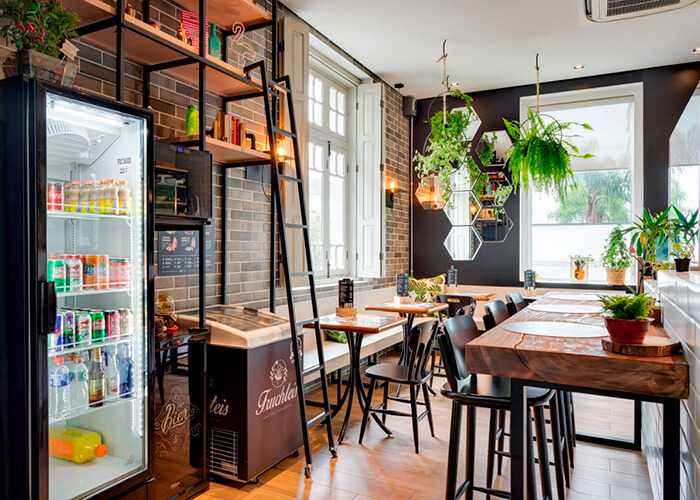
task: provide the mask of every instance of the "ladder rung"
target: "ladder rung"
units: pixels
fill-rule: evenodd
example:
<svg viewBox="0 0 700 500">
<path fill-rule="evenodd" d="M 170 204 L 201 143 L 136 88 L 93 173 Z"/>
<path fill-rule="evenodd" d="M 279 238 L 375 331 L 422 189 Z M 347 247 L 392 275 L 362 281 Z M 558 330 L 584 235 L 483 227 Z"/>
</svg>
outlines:
<svg viewBox="0 0 700 500">
<path fill-rule="evenodd" d="M 313 272 L 311 271 L 298 271 L 296 272 L 290 272 L 290 276 L 292 277 L 301 276 L 308 276 L 313 275 Z"/>
<path fill-rule="evenodd" d="M 321 319 L 317 318 L 309 318 L 309 319 L 298 321 L 296 323 L 297 326 L 302 326 L 306 324 L 314 323 L 319 323 Z"/>
<path fill-rule="evenodd" d="M 285 227 L 297 229 L 308 229 L 309 226 L 304 224 L 288 223 L 285 222 L 284 225 Z"/>
<path fill-rule="evenodd" d="M 321 370 L 322 366 L 320 364 L 312 368 L 305 370 L 302 372 L 302 376 L 305 377 L 317 372 L 318 372 Z"/>
<path fill-rule="evenodd" d="M 307 422 L 307 427 L 311 427 L 326 419 L 326 418 L 330 418 L 330 413 L 325 411 L 313 417 L 309 420 Z"/>
<path fill-rule="evenodd" d="M 298 183 L 302 182 L 302 180 L 296 177 L 279 174 L 278 177 L 281 180 L 288 182 L 294 182 Z"/>
<path fill-rule="evenodd" d="M 282 135 L 286 137 L 292 138 L 296 138 L 296 134 L 290 131 L 276 127 L 273 127 L 273 131 L 277 134 Z"/>
<path fill-rule="evenodd" d="M 289 88 L 282 84 L 274 81 L 270 81 L 269 84 L 270 87 L 273 87 L 281 90 L 285 92 L 290 92 Z"/>
</svg>

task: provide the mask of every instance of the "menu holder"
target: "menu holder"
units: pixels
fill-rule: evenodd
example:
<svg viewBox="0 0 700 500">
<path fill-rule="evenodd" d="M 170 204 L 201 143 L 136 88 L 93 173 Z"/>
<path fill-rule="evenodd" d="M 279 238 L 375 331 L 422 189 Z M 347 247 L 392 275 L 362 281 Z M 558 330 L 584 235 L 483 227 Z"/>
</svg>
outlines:
<svg viewBox="0 0 700 500">
<path fill-rule="evenodd" d="M 354 281 L 348 277 L 343 279 L 339 280 L 339 305 L 336 309 L 336 315 L 339 317 L 357 317 L 357 312 L 354 306 Z"/>
<path fill-rule="evenodd" d="M 406 273 L 400 273 L 396 275 L 396 295 L 394 298 L 394 304 L 401 304 L 412 303 L 409 295 L 409 275 Z"/>
</svg>

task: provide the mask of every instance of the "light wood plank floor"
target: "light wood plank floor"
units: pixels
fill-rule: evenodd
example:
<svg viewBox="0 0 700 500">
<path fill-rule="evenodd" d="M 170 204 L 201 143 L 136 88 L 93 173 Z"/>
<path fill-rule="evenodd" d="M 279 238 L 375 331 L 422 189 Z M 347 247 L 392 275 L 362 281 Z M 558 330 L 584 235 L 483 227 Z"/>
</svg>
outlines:
<svg viewBox="0 0 700 500">
<path fill-rule="evenodd" d="M 410 419 L 387 416 L 387 424 L 395 435 L 389 439 L 376 424 L 370 424 L 362 446 L 357 444 L 360 424 L 360 410 L 356 403 L 345 442 L 338 447 L 338 458 L 332 459 L 327 447 L 324 430 L 320 427 L 310 430 L 314 455 L 314 467 L 311 479 L 305 479 L 303 452 L 298 458 L 288 458 L 261 476 L 258 485 L 214 484 L 199 499 L 215 500 L 247 498 L 256 499 L 287 499 L 294 498 L 351 500 L 380 499 L 400 499 L 431 500 L 444 498 L 445 475 L 450 415 L 450 402 L 439 395 L 431 398 L 435 422 L 436 438 L 431 438 L 427 418 L 420 422 L 420 455 L 414 454 Z M 574 500 L 590 499 L 641 500 L 652 499 L 645 459 L 641 453 L 587 444 L 579 442 L 575 450 L 575 461 L 568 498 Z M 630 402 L 583 395 L 575 395 L 578 430 L 629 438 L 632 421 L 632 406 Z M 476 481 L 478 485 L 485 485 L 486 458 L 486 437 L 488 430 L 488 414 L 486 410 L 478 410 Z M 505 460 L 503 477 L 497 479 L 496 486 L 508 490 L 508 460 Z M 341 413 L 333 422 L 336 435 L 341 423 Z M 436 389 L 445 380 L 437 378 Z M 477 493 L 474 498 L 482 499 L 486 496 Z M 553 484 L 555 472 L 551 468 Z"/>
</svg>

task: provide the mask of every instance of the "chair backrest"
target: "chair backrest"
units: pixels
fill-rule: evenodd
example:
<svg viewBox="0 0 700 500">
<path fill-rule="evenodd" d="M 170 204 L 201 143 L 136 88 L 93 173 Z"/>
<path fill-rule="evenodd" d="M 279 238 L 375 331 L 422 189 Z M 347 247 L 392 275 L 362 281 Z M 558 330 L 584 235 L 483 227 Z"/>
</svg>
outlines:
<svg viewBox="0 0 700 500">
<path fill-rule="evenodd" d="M 443 364 L 448 382 L 453 391 L 459 391 L 469 374 L 466 367 L 465 350 L 465 345 L 479 336 L 478 328 L 472 317 L 467 315 L 463 315 L 458 317 L 448 319 L 444 323 L 444 330 L 446 331 L 438 336 L 438 343 L 440 347 L 441 355 L 441 360 Z"/>
<path fill-rule="evenodd" d="M 448 317 L 453 317 L 457 316 L 460 309 L 465 309 L 467 312 L 471 306 L 472 310 L 471 315 L 473 315 L 473 311 L 476 307 L 476 302 L 473 297 L 465 296 L 457 296 L 445 294 L 440 294 L 436 296 L 436 302 L 441 303 L 447 303 L 449 307 L 447 313 Z"/>
<path fill-rule="evenodd" d="M 474 302 L 457 310 L 454 317 L 466 315 L 467 316 L 473 317 L 476 307 L 476 301 L 474 301 Z"/>
<path fill-rule="evenodd" d="M 527 305 L 522 296 L 519 292 L 514 292 L 506 295 L 506 303 L 510 316 L 512 316 L 518 312 L 526 307 Z"/>
<path fill-rule="evenodd" d="M 432 352 L 434 337 L 438 324 L 436 320 L 423 322 L 413 327 L 409 333 L 408 344 L 409 357 L 407 366 L 409 367 L 409 377 L 413 379 L 419 379 L 425 371 Z"/>
<path fill-rule="evenodd" d="M 488 303 L 484 307 L 485 312 L 483 319 L 485 330 L 489 330 L 511 317 L 504 302 L 500 300 L 496 300 Z"/>
</svg>

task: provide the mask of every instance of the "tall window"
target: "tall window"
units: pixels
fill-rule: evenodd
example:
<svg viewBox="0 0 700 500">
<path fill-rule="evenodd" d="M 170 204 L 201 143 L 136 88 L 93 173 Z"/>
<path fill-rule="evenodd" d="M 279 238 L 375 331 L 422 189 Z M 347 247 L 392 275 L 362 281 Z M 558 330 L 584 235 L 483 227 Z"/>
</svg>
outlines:
<svg viewBox="0 0 700 500">
<path fill-rule="evenodd" d="M 604 96 L 568 95 L 562 97 L 548 96 L 541 108 L 546 120 L 555 119 L 562 122 L 588 123 L 592 126 L 593 132 L 574 127 L 574 132 L 580 134 L 571 141 L 584 153 L 593 153 L 594 159 L 572 159 L 575 185 L 565 196 L 534 191 L 523 193 L 523 207 L 522 269 L 533 268 L 543 282 L 560 282 L 570 280 L 570 257 L 576 254 L 595 258 L 589 269 L 589 282 L 605 282 L 605 271 L 598 261 L 609 232 L 617 225 L 626 226 L 641 209 L 641 155 L 636 154 L 641 129 L 637 107 L 638 93 L 629 88 L 615 90 Z M 631 270 L 627 279 L 633 281 Z"/>
<path fill-rule="evenodd" d="M 309 170 L 309 218 L 314 272 L 319 275 L 325 276 L 343 275 L 349 273 L 348 228 L 347 217 L 348 211 L 349 143 L 347 130 L 348 114 L 347 110 L 348 88 L 326 74 L 312 70 L 309 79 L 309 142 L 308 146 Z"/>
</svg>

